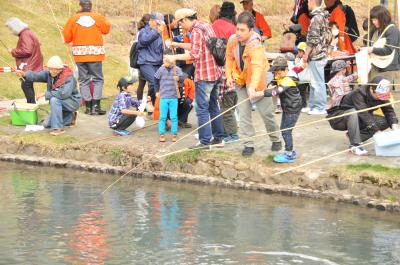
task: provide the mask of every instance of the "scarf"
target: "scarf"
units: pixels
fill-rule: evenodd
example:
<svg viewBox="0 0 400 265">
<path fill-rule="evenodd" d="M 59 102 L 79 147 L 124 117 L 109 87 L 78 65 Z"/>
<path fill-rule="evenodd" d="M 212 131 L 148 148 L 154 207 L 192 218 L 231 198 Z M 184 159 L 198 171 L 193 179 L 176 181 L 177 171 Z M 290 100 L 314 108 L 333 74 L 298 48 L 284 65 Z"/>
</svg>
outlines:
<svg viewBox="0 0 400 265">
<path fill-rule="evenodd" d="M 73 74 L 71 69 L 67 66 L 64 66 L 64 68 L 62 72 L 57 76 L 54 78 L 52 87 L 53 89 L 57 89 L 61 87 L 65 82 L 65 80 Z"/>
</svg>

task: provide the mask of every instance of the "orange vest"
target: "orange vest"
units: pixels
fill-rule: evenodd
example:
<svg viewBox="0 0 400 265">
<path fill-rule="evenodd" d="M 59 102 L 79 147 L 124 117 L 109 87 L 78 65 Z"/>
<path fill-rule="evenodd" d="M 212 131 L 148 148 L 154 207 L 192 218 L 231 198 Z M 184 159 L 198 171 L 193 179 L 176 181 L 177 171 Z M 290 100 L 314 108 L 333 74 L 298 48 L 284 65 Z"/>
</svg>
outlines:
<svg viewBox="0 0 400 265">
<path fill-rule="evenodd" d="M 272 33 L 270 28 L 263 15 L 260 13 L 256 11 L 255 12 L 256 16 L 255 17 L 255 21 L 256 27 L 262 31 L 264 36 L 271 38 L 272 37 Z"/>
</svg>

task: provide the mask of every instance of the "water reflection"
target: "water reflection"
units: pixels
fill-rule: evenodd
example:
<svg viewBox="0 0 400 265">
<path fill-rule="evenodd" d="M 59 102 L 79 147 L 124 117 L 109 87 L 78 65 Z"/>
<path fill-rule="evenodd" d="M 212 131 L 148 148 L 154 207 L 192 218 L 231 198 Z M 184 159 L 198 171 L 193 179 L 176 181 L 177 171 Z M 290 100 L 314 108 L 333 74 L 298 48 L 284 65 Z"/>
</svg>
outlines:
<svg viewBox="0 0 400 265">
<path fill-rule="evenodd" d="M 377 212 L 346 205 L 330 204 L 303 199 L 272 196 L 256 193 L 144 180 L 127 180 L 116 186 L 102 198 L 98 195 L 112 181 L 110 177 L 78 172 L 39 168 L 29 168 L 0 163 L 0 254 L 0 264 L 238 264 L 400 264 L 400 223 L 398 215 Z"/>
</svg>

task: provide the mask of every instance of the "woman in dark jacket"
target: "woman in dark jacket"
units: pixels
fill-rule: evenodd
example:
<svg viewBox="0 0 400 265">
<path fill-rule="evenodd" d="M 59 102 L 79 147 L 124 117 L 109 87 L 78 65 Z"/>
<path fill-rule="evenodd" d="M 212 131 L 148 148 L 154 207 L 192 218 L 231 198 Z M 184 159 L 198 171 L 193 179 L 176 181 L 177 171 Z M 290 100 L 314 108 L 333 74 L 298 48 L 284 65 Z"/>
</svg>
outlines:
<svg viewBox="0 0 400 265">
<path fill-rule="evenodd" d="M 138 42 L 139 47 L 140 51 L 138 59 L 138 63 L 140 67 L 140 74 L 142 78 L 148 82 L 149 89 L 148 93 L 152 100 L 153 106 L 156 98 L 155 94 L 154 87 L 155 82 L 154 75 L 163 62 L 163 43 L 162 34 L 164 22 L 164 18 L 162 14 L 156 12 L 152 12 L 149 24 L 139 31 Z"/>
<path fill-rule="evenodd" d="M 7 19 L 6 24 L 11 31 L 12 31 L 14 35 L 19 37 L 16 49 L 9 49 L 10 54 L 16 59 L 16 63 L 17 69 L 24 71 L 32 71 L 37 72 L 42 70 L 43 64 L 43 57 L 40 48 L 40 44 L 37 38 L 33 32 L 29 29 L 27 24 L 23 23 L 20 19 L 14 17 Z M 36 103 L 35 97 L 35 93 L 33 83 L 26 80 L 21 79 L 21 87 L 27 100 L 27 103 Z"/>
<path fill-rule="evenodd" d="M 382 6 L 375 6 L 370 10 L 371 24 L 370 37 L 371 45 L 368 49 L 369 54 L 377 56 L 388 56 L 390 61 L 386 67 L 379 67 L 374 65 L 374 61 L 372 58 L 372 67 L 369 78 L 372 79 L 377 76 L 381 76 L 389 80 L 393 84 L 398 84 L 400 81 L 400 49 L 398 48 L 400 45 L 400 32 L 398 28 L 391 20 L 391 16 L 388 10 Z M 374 47 L 374 43 L 380 38 L 386 38 L 386 45 L 380 48 Z"/>
<path fill-rule="evenodd" d="M 137 99 L 142 101 L 144 88 L 146 84 L 146 80 L 142 77 L 139 70 L 139 82 L 137 90 Z M 138 24 L 138 32 L 136 41 L 137 41 L 139 34 L 140 30 L 142 30 L 149 23 L 151 15 L 149 14 L 144 14 Z"/>
</svg>

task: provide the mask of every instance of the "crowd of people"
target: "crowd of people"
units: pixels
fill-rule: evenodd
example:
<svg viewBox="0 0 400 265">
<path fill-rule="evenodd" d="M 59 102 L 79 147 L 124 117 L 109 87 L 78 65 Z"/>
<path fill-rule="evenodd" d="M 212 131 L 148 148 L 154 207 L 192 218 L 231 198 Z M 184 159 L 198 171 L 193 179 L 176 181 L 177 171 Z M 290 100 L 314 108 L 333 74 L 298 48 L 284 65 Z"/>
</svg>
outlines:
<svg viewBox="0 0 400 265">
<path fill-rule="evenodd" d="M 192 128 L 187 118 L 194 107 L 197 119 L 198 143 L 189 148 L 203 149 L 243 139 L 243 156 L 251 156 L 255 151 L 253 137 L 255 133 L 252 117 L 253 111 L 257 111 L 261 117 L 272 143 L 271 150 L 278 153 L 282 148 L 281 130 L 285 151 L 275 156 L 274 161 L 278 163 L 293 163 L 297 158 L 292 135 L 292 130 L 303 111 L 311 115 L 327 115 L 333 117 L 386 103 L 391 99 L 392 88 L 400 82 L 400 29 L 392 21 L 389 11 L 383 6 L 375 6 L 370 11 L 370 21 L 366 21 L 368 33 L 362 38 L 369 55 L 378 59 L 372 61 L 368 84 L 360 87 L 354 86 L 358 75 L 354 73 L 348 75 L 349 67 L 345 60 L 334 60 L 327 73 L 328 58 L 333 54 L 352 55 L 359 49 L 354 43 L 359 34 L 348 7 L 337 0 L 323 0 L 296 0 L 292 22 L 300 25 L 301 29 L 293 51 L 278 56 L 270 63 L 264 51 L 272 34 L 263 14 L 254 10 L 252 0 L 242 0 L 243 12 L 237 13 L 234 3 L 225 1 L 210 10 L 210 25 L 199 18 L 195 10 L 184 8 L 179 9 L 173 14 L 164 15 L 158 12 L 143 15 L 139 23 L 135 43 L 131 50 L 131 65 L 138 69 L 138 76 L 122 77 L 117 84 L 119 92 L 108 114 L 108 125 L 118 135 L 129 135 L 128 127 L 147 112 L 159 121 L 159 142 L 166 142 L 166 133 L 170 131 L 172 143 L 177 141 L 179 128 Z M 9 51 L 17 60 L 18 75 L 21 79 L 21 86 L 29 103 L 35 103 L 34 82 L 47 82 L 46 100 L 50 101 L 51 113 L 44 123 L 56 135 L 64 133 L 64 127 L 76 124 L 77 110 L 83 100 L 88 115 L 103 115 L 107 112 L 100 107 L 104 81 L 102 67 L 102 62 L 105 58 L 103 35 L 108 34 L 111 26 L 104 16 L 92 11 L 92 0 L 80 0 L 81 10 L 70 18 L 64 27 L 64 41 L 72 46 L 72 53 L 79 72 L 79 91 L 71 69 L 57 56 L 51 57 L 44 70 L 39 42 L 27 25 L 17 18 L 11 18 L 5 23 L 19 39 L 17 47 Z M 368 155 L 362 144 L 377 132 L 388 128 L 399 129 L 398 120 L 392 106 L 380 107 L 381 115 L 375 111 L 359 112 L 329 121 L 332 129 L 345 131 L 350 143 L 350 151 L 356 155 Z M 282 113 L 280 129 L 276 121 L 274 98 L 278 98 Z M 146 83 L 148 87 L 147 96 L 143 96 Z"/>
</svg>

